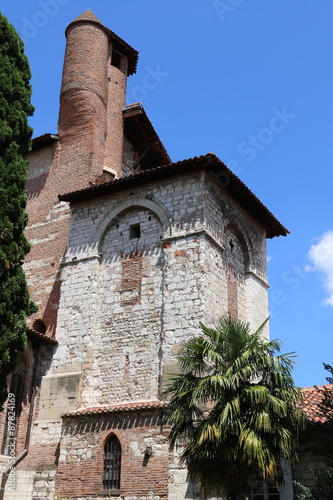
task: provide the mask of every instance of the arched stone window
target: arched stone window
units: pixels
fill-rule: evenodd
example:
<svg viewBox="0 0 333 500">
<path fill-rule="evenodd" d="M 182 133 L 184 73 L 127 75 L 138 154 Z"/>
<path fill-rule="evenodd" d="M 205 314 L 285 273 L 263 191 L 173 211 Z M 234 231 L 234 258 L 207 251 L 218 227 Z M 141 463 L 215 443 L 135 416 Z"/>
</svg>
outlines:
<svg viewBox="0 0 333 500">
<path fill-rule="evenodd" d="M 119 490 L 120 488 L 121 457 L 121 446 L 119 440 L 113 433 L 107 440 L 104 447 L 104 463 L 103 486 L 104 490 Z"/>
</svg>

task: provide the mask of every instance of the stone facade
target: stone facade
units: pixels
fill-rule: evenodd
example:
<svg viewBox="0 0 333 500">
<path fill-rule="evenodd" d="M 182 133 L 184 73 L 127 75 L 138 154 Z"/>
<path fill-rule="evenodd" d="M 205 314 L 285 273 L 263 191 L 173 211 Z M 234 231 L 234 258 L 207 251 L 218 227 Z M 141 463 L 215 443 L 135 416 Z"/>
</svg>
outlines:
<svg viewBox="0 0 333 500">
<path fill-rule="evenodd" d="M 99 22 L 91 12 L 87 12 L 68 26 L 59 122 L 59 136 L 44 135 L 36 140 L 30 158 L 28 193 L 29 226 L 26 233 L 33 246 L 25 265 L 32 297 L 38 304 L 40 311 L 29 320 L 29 345 L 24 355 L 31 360 L 21 412 L 16 418 L 19 425 L 17 451 L 25 453 L 16 466 L 16 490 L 6 489 L 5 500 L 73 498 L 85 500 L 110 496 L 126 500 L 178 500 L 198 497 L 197 487 L 188 483 L 186 471 L 178 462 L 179 450 L 171 454 L 168 449 L 168 429 L 163 418 L 163 392 L 170 374 L 176 370 L 176 356 L 181 345 L 198 332 L 199 320 L 213 326 L 224 312 L 246 321 L 255 329 L 268 317 L 267 295 L 266 238 L 286 234 L 286 230 L 247 188 L 212 154 L 172 164 L 141 107 L 124 108 L 127 76 L 135 71 L 137 53 Z M 120 481 L 112 488 L 107 487 L 103 475 L 110 436 L 114 437 L 121 454 Z M 0 423 L 5 434 L 6 418 L 4 414 Z M 2 464 L 7 461 L 3 444 Z"/>
</svg>

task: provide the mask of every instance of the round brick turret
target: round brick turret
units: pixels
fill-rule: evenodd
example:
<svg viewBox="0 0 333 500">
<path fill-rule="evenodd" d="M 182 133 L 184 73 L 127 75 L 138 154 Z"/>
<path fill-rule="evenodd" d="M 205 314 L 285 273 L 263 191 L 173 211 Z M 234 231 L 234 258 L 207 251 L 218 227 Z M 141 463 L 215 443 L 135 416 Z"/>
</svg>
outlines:
<svg viewBox="0 0 333 500">
<path fill-rule="evenodd" d="M 107 110 L 109 43 L 109 32 L 91 11 L 87 11 L 69 24 L 66 30 L 67 41 L 60 98 L 60 109 L 58 126 L 61 148 L 61 165 L 75 174 L 76 184 L 68 188 L 72 189 L 92 181 L 103 173 L 104 154 L 107 131 Z"/>
<path fill-rule="evenodd" d="M 127 76 L 136 71 L 137 52 L 114 33 L 103 25 L 91 11 L 87 10 L 72 22 L 66 29 L 67 42 L 60 98 L 59 131 L 61 150 L 60 163 L 69 182 L 69 190 L 86 186 L 89 182 L 94 183 L 103 173 L 103 166 L 120 178 L 122 174 L 123 139 L 123 109 L 126 97 Z"/>
</svg>

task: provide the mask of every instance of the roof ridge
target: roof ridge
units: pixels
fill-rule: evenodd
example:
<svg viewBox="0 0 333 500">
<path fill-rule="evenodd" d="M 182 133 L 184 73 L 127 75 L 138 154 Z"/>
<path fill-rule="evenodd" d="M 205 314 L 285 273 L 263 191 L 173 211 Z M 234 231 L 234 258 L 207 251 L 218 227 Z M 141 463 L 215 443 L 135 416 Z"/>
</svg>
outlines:
<svg viewBox="0 0 333 500">
<path fill-rule="evenodd" d="M 306 387 L 301 387 L 301 391 L 304 391 L 309 390 L 307 391 L 313 390 L 311 391 L 320 390 L 322 388 L 327 388 L 332 387 L 333 389 L 333 384 L 331 383 L 329 384 L 317 385 Z"/>
</svg>

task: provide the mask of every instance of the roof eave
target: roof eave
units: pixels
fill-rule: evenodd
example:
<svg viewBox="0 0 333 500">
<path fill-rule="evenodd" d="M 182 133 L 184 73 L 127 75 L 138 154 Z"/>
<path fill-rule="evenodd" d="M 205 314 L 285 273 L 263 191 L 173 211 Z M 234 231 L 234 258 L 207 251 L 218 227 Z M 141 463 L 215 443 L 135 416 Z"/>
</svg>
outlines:
<svg viewBox="0 0 333 500">
<path fill-rule="evenodd" d="M 237 176 L 213 153 L 209 153 L 206 155 L 197 157 L 166 165 L 160 166 L 135 174 L 126 177 L 122 177 L 106 183 L 89 187 L 75 192 L 59 195 L 59 201 L 75 202 L 86 200 L 133 187 L 148 181 L 155 181 L 162 178 L 189 173 L 200 170 L 206 170 L 214 179 L 224 189 L 253 216 L 266 232 L 267 238 L 272 238 L 276 236 L 286 236 L 289 232 L 267 208 Z"/>
<path fill-rule="evenodd" d="M 55 142 L 59 141 L 59 137 L 57 134 L 45 133 L 45 134 L 35 137 L 32 140 L 32 146 L 31 150 L 34 151 L 43 147 L 50 145 Z"/>
</svg>

